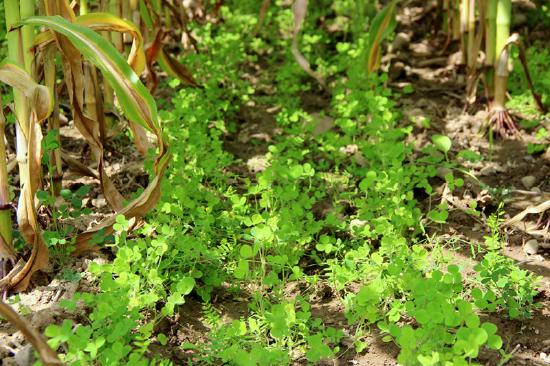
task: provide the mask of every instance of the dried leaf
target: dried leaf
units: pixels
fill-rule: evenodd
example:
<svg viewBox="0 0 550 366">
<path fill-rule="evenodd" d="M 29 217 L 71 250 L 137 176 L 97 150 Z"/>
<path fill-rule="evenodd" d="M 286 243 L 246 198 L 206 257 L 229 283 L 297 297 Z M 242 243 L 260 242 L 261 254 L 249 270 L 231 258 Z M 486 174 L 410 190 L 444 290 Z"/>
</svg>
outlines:
<svg viewBox="0 0 550 366">
<path fill-rule="evenodd" d="M 512 44 L 517 46 L 519 52 L 519 56 L 526 79 L 534 100 L 540 112 L 544 114 L 548 113 L 548 107 L 543 104 L 541 96 L 537 93 L 536 93 L 528 67 L 528 63 L 526 57 L 525 49 L 521 41 L 518 33 L 513 33 L 508 39 L 503 47 L 501 54 L 498 59 L 495 71 L 497 75 L 504 73 L 508 74 L 508 70 L 509 48 Z"/>
<path fill-rule="evenodd" d="M 3 61 L 0 65 L 0 81 L 22 92 L 35 109 L 37 119 L 41 121 L 48 117 L 53 109 L 53 104 L 51 96 L 47 88 L 44 86 L 38 84 L 20 67 L 8 61 Z"/>
<path fill-rule="evenodd" d="M 200 87 L 190 72 L 187 67 L 171 56 L 162 48 L 157 61 L 163 70 L 169 75 L 173 77 L 178 79 L 185 85 L 196 87 Z"/>
<path fill-rule="evenodd" d="M 158 83 L 158 77 L 157 77 L 152 64 L 156 61 L 159 65 L 168 75 L 181 81 L 183 85 L 196 87 L 200 87 L 187 67 L 179 62 L 178 60 L 168 54 L 164 48 L 163 39 L 165 35 L 165 31 L 159 30 L 156 35 L 153 43 L 147 48 L 146 53 L 148 76 L 148 86 L 152 93 L 155 90 Z"/>
<path fill-rule="evenodd" d="M 7 304 L 0 300 L 0 315 L 14 325 L 33 346 L 38 352 L 43 365 L 46 366 L 58 366 L 63 364 L 59 359 L 57 355 L 48 345 L 44 337 L 33 328 L 12 308 Z"/>
<path fill-rule="evenodd" d="M 93 177 L 94 178 L 99 179 L 99 174 L 95 171 L 86 166 L 76 159 L 70 156 L 66 151 L 62 151 L 61 153 L 61 157 L 64 162 L 72 169 L 77 172 L 85 176 Z"/>
<path fill-rule="evenodd" d="M 140 125 L 129 120 L 129 126 L 132 132 L 134 138 L 134 142 L 139 153 L 145 158 L 147 158 L 149 150 L 154 147 L 152 143 L 148 139 L 146 130 Z"/>
<path fill-rule="evenodd" d="M 27 164 L 23 166 L 27 171 L 20 172 L 21 176 L 28 177 L 21 188 L 17 212 L 17 218 L 21 234 L 25 241 L 32 246 L 31 256 L 22 268 L 12 270 L 9 275 L 0 282 L 0 287 L 22 291 L 27 287 L 33 273 L 48 266 L 48 251 L 37 223 L 34 201 L 36 192 L 39 186 L 41 178 L 37 172 L 41 172 L 41 162 L 42 150 L 41 146 L 42 134 L 39 123 L 48 117 L 53 107 L 53 101 L 47 87 L 37 84 L 21 67 L 5 61 L 0 64 L 0 80 L 23 93 L 29 101 L 31 112 L 30 121 L 17 121 L 21 125 L 25 125 L 25 135 L 27 146 Z"/>
<path fill-rule="evenodd" d="M 505 222 L 504 222 L 502 226 L 505 227 L 513 225 L 518 223 L 524 219 L 528 214 L 540 214 L 550 209 L 550 200 L 548 200 L 536 206 L 531 206 L 527 208 L 521 212 Z"/>
<path fill-rule="evenodd" d="M 156 88 L 158 84 L 158 78 L 154 69 L 153 64 L 158 58 L 160 53 L 162 52 L 163 43 L 163 39 L 166 33 L 160 28 L 157 32 L 154 40 L 147 48 L 145 52 L 146 54 L 147 76 L 147 86 L 152 94 Z"/>
</svg>

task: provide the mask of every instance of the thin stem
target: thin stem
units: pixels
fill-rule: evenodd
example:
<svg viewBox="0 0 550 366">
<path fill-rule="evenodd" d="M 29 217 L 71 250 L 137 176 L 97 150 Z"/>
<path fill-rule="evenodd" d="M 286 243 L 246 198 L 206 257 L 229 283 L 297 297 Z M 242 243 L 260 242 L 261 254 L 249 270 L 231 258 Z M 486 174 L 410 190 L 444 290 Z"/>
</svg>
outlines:
<svg viewBox="0 0 550 366">
<path fill-rule="evenodd" d="M 56 70 L 55 63 L 55 49 L 51 48 L 44 53 L 44 81 L 54 99 L 54 109 L 52 114 L 48 119 L 48 132 L 55 130 L 60 131 L 59 110 L 59 104 L 57 94 L 55 93 L 56 81 L 55 74 Z M 51 150 L 50 153 L 49 170 L 51 189 L 53 196 L 58 197 L 61 189 L 61 181 L 63 173 L 60 147 L 61 145 L 60 136 L 58 132 L 56 136 L 57 147 Z"/>
</svg>

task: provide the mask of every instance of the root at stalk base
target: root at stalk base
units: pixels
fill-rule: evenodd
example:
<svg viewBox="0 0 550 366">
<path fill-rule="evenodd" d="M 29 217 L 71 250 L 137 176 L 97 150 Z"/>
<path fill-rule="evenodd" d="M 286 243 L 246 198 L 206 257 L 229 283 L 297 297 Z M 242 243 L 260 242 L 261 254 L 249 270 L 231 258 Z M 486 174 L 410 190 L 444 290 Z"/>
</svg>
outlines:
<svg viewBox="0 0 550 366">
<path fill-rule="evenodd" d="M 547 232 L 550 228 L 550 214 L 547 212 L 545 212 L 540 215 L 538 220 L 537 223 L 537 228 L 541 230 L 543 230 Z"/>
<path fill-rule="evenodd" d="M 507 109 L 503 108 L 496 108 L 492 110 L 490 115 L 489 124 L 497 134 L 499 136 L 502 138 L 511 138 L 515 137 L 519 134 L 519 130 L 514 119 Z"/>
<path fill-rule="evenodd" d="M 0 258 L 0 283 L 15 267 L 16 263 L 14 258 Z M 0 292 L 2 300 L 6 300 L 8 291 L 9 291 L 8 288 L 4 288 L 0 287 Z"/>
</svg>

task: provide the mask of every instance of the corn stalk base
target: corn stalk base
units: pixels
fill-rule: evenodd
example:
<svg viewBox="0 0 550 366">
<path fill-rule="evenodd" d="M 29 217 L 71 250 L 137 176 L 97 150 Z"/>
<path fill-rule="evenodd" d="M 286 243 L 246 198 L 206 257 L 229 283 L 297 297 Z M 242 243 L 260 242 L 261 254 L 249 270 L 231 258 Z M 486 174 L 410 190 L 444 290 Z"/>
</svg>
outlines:
<svg viewBox="0 0 550 366">
<path fill-rule="evenodd" d="M 515 120 L 511 113 L 505 108 L 492 108 L 489 118 L 489 125 L 496 134 L 498 136 L 502 138 L 513 138 L 519 136 L 519 130 Z"/>
</svg>

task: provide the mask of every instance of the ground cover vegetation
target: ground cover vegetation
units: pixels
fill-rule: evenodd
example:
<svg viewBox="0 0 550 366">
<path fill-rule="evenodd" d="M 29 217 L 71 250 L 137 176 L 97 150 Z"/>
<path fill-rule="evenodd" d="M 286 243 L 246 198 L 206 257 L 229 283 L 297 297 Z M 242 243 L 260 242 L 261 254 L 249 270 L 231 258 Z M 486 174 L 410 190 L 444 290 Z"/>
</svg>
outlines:
<svg viewBox="0 0 550 366">
<path fill-rule="evenodd" d="M 550 9 L 541 2 L 500 0 L 384 1 L 355 0 L 123 1 L 10 1 L 3 2 L 2 103 L 0 153 L 0 308 L 0 364 L 87 365 L 321 365 L 325 364 L 406 365 L 518 365 L 550 362 L 544 350 L 550 338 L 548 245 L 548 105 L 550 97 L 549 51 L 543 40 L 550 35 Z"/>
</svg>

